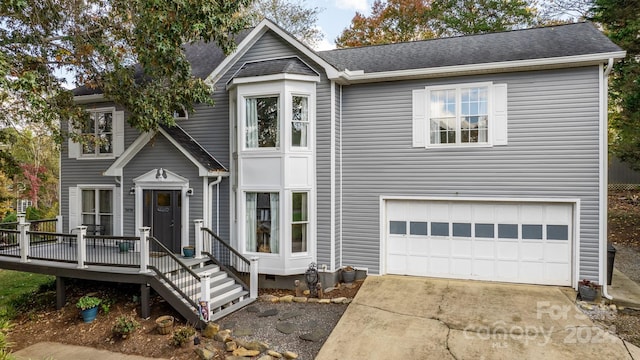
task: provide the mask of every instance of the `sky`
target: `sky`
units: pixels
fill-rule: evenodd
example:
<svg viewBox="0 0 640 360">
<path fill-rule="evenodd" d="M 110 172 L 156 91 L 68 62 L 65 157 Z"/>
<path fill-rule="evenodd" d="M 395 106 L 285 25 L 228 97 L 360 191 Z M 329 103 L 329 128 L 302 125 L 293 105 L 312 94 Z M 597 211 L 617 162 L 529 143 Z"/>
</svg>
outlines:
<svg viewBox="0 0 640 360">
<path fill-rule="evenodd" d="M 316 50 L 325 50 L 335 48 L 334 40 L 343 30 L 350 25 L 352 19 L 357 11 L 369 16 L 371 5 L 374 0 L 307 0 L 303 3 L 309 7 L 317 7 L 324 9 L 318 16 L 318 20 L 317 24 L 325 34 L 324 40 L 316 46 Z"/>
</svg>

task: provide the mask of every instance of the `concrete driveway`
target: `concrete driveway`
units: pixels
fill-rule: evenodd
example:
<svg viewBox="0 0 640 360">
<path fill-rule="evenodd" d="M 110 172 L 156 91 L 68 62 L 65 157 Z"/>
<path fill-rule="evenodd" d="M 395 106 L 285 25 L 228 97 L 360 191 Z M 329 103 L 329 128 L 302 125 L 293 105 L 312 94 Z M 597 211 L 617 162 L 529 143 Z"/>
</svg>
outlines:
<svg viewBox="0 0 640 360">
<path fill-rule="evenodd" d="M 599 328 L 574 305 L 575 294 L 571 289 L 549 286 L 539 286 L 398 276 L 369 276 L 318 354 L 316 360 L 360 359 L 584 359 L 640 359 L 638 348 Z"/>
</svg>

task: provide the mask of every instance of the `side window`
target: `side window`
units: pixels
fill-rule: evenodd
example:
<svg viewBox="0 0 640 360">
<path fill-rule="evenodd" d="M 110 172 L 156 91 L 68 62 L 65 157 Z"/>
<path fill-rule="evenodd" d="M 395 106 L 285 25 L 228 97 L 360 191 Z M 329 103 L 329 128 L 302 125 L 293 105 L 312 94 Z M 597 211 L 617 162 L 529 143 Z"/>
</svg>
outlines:
<svg viewBox="0 0 640 360">
<path fill-rule="evenodd" d="M 309 112 L 309 98 L 305 96 L 292 96 L 292 107 L 291 130 L 291 147 L 300 147 L 304 148 L 308 146 Z"/>
<path fill-rule="evenodd" d="M 279 130 L 279 99 L 277 95 L 270 97 L 262 97 L 248 98 L 245 100 L 246 104 L 245 123 L 245 148 L 249 149 L 266 148 L 274 148 L 279 147 L 279 141 L 280 137 Z"/>
</svg>

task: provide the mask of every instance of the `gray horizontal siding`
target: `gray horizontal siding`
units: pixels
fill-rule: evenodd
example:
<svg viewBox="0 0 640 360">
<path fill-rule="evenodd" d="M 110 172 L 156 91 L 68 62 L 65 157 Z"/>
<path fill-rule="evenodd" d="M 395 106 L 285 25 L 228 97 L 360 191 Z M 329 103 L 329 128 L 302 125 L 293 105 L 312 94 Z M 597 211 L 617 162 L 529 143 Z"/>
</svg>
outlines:
<svg viewBox="0 0 640 360">
<path fill-rule="evenodd" d="M 379 195 L 413 196 L 516 197 L 563 197 L 580 198 L 582 202 L 580 243 L 581 247 L 581 277 L 597 278 L 598 266 L 598 166 L 599 144 L 598 67 L 516 73 L 421 81 L 410 81 L 348 86 L 343 87 L 342 131 L 343 173 L 343 265 L 367 267 L 373 274 L 380 271 Z M 471 82 L 488 81 L 508 84 L 508 145 L 489 148 L 428 149 L 412 148 L 411 91 L 429 85 Z"/>
</svg>

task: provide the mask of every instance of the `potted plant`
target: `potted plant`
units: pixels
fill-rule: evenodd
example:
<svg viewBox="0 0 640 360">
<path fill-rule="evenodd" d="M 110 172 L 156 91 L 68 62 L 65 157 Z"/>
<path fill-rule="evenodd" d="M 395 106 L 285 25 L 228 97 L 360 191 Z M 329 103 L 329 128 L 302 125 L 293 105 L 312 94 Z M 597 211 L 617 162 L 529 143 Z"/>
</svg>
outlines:
<svg viewBox="0 0 640 360">
<path fill-rule="evenodd" d="M 353 283 L 355 280 L 356 276 L 356 272 L 354 268 L 350 266 L 344 266 L 342 270 L 342 278 L 344 283 Z"/>
<path fill-rule="evenodd" d="M 112 332 L 114 335 L 123 339 L 126 339 L 129 334 L 134 332 L 135 330 L 139 328 L 140 324 L 132 318 L 127 316 L 122 315 L 117 318 L 116 322 L 112 328 Z"/>
<path fill-rule="evenodd" d="M 580 297 L 583 301 L 594 301 L 598 293 L 599 285 L 595 282 L 589 280 L 583 279 L 578 284 L 578 289 Z"/>
<path fill-rule="evenodd" d="M 193 258 L 195 255 L 195 250 L 194 246 L 184 246 L 183 249 L 183 254 L 185 258 Z"/>
<path fill-rule="evenodd" d="M 171 341 L 172 344 L 177 347 L 184 347 L 193 341 L 193 337 L 195 336 L 195 331 L 192 327 L 186 326 L 187 327 L 182 327 L 175 331 Z"/>
<path fill-rule="evenodd" d="M 101 299 L 96 297 L 85 295 L 79 299 L 76 305 L 81 311 L 81 314 L 85 323 L 89 323 L 93 321 L 96 317 L 98 312 L 98 307 L 101 303 Z"/>
<path fill-rule="evenodd" d="M 130 247 L 130 243 L 126 241 L 122 241 L 118 243 L 119 249 L 119 250 L 121 253 L 125 253 L 129 251 Z"/>
<path fill-rule="evenodd" d="M 166 315 L 158 317 L 155 321 L 157 326 L 158 333 L 164 335 L 171 333 L 174 323 L 174 317 Z"/>
</svg>

